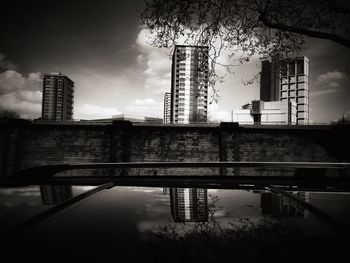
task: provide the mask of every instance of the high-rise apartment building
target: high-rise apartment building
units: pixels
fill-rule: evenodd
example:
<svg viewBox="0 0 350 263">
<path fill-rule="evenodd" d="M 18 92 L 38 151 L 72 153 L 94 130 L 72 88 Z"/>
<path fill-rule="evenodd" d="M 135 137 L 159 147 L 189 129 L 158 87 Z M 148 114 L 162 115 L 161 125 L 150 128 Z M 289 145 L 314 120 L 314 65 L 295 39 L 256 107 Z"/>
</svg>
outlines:
<svg viewBox="0 0 350 263">
<path fill-rule="evenodd" d="M 209 72 L 208 57 L 209 50 L 208 47 L 177 45 L 175 48 L 172 61 L 171 106 L 171 122 L 174 123 L 183 124 L 201 122 L 207 122 L 208 89 Z"/>
<path fill-rule="evenodd" d="M 42 111 L 42 120 L 59 121 L 71 120 L 73 117 L 73 109 L 74 87 L 74 83 L 71 79 L 66 76 L 59 73 L 51 73 L 49 74 L 45 74 L 43 80 L 43 88 Z"/>
<path fill-rule="evenodd" d="M 171 123 L 171 93 L 167 92 L 166 94 L 165 92 L 164 99 L 164 115 L 163 119 L 164 123 Z"/>
<path fill-rule="evenodd" d="M 281 60 L 277 57 L 273 57 L 271 61 L 263 61 L 262 64 L 260 91 L 260 99 L 263 101 L 290 101 L 296 103 L 297 111 L 296 116 L 297 124 L 308 124 L 309 120 L 309 61 L 307 57 L 304 56 L 291 59 L 285 59 Z"/>
<path fill-rule="evenodd" d="M 207 191 L 207 189 L 191 188 L 170 188 L 170 194 L 171 210 L 173 218 L 175 222 L 204 222 L 208 221 L 209 213 Z"/>
</svg>

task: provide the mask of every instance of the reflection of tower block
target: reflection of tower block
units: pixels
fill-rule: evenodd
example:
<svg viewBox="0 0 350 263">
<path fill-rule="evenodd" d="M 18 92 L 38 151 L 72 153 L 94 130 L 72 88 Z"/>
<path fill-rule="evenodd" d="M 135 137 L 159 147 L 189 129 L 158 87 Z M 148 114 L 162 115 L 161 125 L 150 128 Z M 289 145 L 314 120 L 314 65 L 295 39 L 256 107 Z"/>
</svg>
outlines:
<svg viewBox="0 0 350 263">
<path fill-rule="evenodd" d="M 72 186 L 60 186 L 46 185 L 42 185 L 41 187 L 40 185 L 40 190 L 43 204 L 53 205 L 64 201 L 72 197 L 73 195 L 72 190 Z"/>
<path fill-rule="evenodd" d="M 170 195 L 170 188 L 163 188 L 163 195 Z"/>
<path fill-rule="evenodd" d="M 261 193 L 261 202 L 262 214 L 270 214 L 275 217 L 283 216 L 294 217 L 301 217 L 306 218 L 308 215 L 308 211 L 302 208 L 297 204 L 293 201 L 289 199 L 278 194 L 268 193 Z M 309 192 L 294 192 L 293 194 L 299 199 L 305 202 L 309 202 Z"/>
<path fill-rule="evenodd" d="M 296 195 L 297 195 L 296 197 L 300 200 L 305 202 L 308 203 L 310 202 L 310 199 L 309 192 L 297 192 Z M 309 211 L 305 209 L 304 210 L 303 212 L 304 218 L 307 218 L 309 214 Z"/>
<path fill-rule="evenodd" d="M 180 188 L 170 188 L 171 209 L 172 215 L 175 222 L 204 222 L 208 221 L 208 206 L 207 189 Z"/>
</svg>

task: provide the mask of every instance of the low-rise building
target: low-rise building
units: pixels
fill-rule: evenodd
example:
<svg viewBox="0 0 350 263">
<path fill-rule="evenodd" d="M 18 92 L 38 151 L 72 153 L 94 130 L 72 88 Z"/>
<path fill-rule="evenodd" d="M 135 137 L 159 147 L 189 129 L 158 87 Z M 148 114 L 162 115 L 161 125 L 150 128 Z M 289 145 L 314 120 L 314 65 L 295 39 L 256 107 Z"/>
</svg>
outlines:
<svg viewBox="0 0 350 263">
<path fill-rule="evenodd" d="M 155 117 L 140 116 L 124 114 L 120 114 L 118 115 L 114 115 L 110 118 L 97 119 L 87 120 L 81 120 L 78 122 L 85 124 L 108 124 L 112 124 L 113 121 L 129 121 L 135 123 L 145 123 L 158 124 L 162 124 L 164 119 Z"/>
<path fill-rule="evenodd" d="M 253 100 L 250 105 L 246 104 L 240 109 L 234 111 L 234 121 L 244 125 L 245 124 L 251 124 L 274 125 L 292 125 L 296 124 L 296 103 L 291 101 L 278 101 L 266 102 L 259 100 Z"/>
</svg>

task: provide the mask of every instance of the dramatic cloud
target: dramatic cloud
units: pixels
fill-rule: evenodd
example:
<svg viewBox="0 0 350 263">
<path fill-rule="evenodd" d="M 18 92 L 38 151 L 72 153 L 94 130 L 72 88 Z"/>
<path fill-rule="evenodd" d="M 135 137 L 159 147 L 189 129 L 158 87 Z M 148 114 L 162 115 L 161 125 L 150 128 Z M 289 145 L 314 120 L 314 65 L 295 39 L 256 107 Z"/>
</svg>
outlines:
<svg viewBox="0 0 350 263">
<path fill-rule="evenodd" d="M 311 91 L 311 95 L 313 98 L 317 97 L 331 94 L 336 93 L 342 91 L 338 88 L 331 88 L 323 90 Z"/>
<path fill-rule="evenodd" d="M 14 63 L 6 59 L 6 56 L 4 54 L 0 53 L 0 72 L 1 70 L 1 69 L 6 70 L 15 70 L 17 67 Z"/>
<path fill-rule="evenodd" d="M 120 111 L 115 108 L 108 108 L 95 105 L 85 104 L 82 106 L 77 108 L 74 113 L 74 119 L 95 119 L 106 118 L 110 118 L 114 115 L 117 115 L 121 113 Z"/>
<path fill-rule="evenodd" d="M 314 98 L 320 96 L 328 95 L 342 91 L 341 86 L 342 82 L 347 79 L 347 77 L 345 73 L 337 71 L 331 71 L 333 72 L 328 72 L 321 74 L 317 77 L 315 82 L 312 86 L 312 90 L 310 91 L 310 95 Z"/>
<path fill-rule="evenodd" d="M 30 187 L 10 188 L 6 188 L 0 189 L 0 208 L 2 209 L 11 208 L 18 206 L 23 208 L 23 206 L 38 206 L 42 205 L 40 190 L 38 186 L 28 186 Z M 2 211 L 5 212 L 6 215 L 6 211 Z"/>
<path fill-rule="evenodd" d="M 42 82 L 40 73 L 32 73 L 28 74 L 28 77 L 26 77 L 16 71 L 12 70 L 8 70 L 0 74 L 0 94 L 4 94 L 14 92 L 20 90 L 25 90 L 34 91 L 41 90 L 42 86 L 41 85 Z"/>
<path fill-rule="evenodd" d="M 208 107 L 208 119 L 210 122 L 214 122 L 231 121 L 230 113 L 227 111 L 223 110 L 219 110 L 219 108 L 217 104 L 213 103 Z"/>
<path fill-rule="evenodd" d="M 15 112 L 19 114 L 21 118 L 27 118 L 31 119 L 38 118 L 41 114 L 41 103 L 35 103 L 23 100 L 18 100 L 14 92 L 13 93 L 7 94 L 0 96 L 0 110 L 5 110 Z"/>
<path fill-rule="evenodd" d="M 158 102 L 151 98 L 149 98 L 142 100 L 138 99 L 132 102 L 132 105 L 139 106 L 151 106 L 158 105 Z"/>
<path fill-rule="evenodd" d="M 143 100 L 137 99 L 130 104 L 126 109 L 126 114 L 130 114 L 139 116 L 156 117 L 163 118 L 163 103 L 157 101 L 152 98 L 147 98 Z"/>
<path fill-rule="evenodd" d="M 35 118 L 39 117 L 41 113 L 42 87 L 42 81 L 40 73 L 31 73 L 26 77 L 16 71 L 12 70 L 8 70 L 0 74 L 0 110 L 5 110 L 17 112 L 22 118 Z"/>
<path fill-rule="evenodd" d="M 346 78 L 346 75 L 344 73 L 337 71 L 331 71 L 333 72 L 328 72 L 320 75 L 317 77 L 317 81 L 320 82 L 327 83 Z"/>
<path fill-rule="evenodd" d="M 137 56 L 137 62 L 140 64 L 145 64 L 146 68 L 144 72 L 145 78 L 145 88 L 154 94 L 159 94 L 170 91 L 171 87 L 171 60 L 168 53 L 165 49 L 155 48 L 150 45 L 150 40 L 151 36 L 149 30 L 145 29 L 141 29 L 138 35 L 136 42 L 141 54 Z"/>
</svg>

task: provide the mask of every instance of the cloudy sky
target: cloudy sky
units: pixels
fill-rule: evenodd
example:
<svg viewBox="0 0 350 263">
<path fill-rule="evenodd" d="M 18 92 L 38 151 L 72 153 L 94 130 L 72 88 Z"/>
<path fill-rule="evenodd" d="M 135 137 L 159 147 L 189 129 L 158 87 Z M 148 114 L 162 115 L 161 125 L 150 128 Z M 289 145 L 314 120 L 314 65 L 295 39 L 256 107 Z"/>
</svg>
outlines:
<svg viewBox="0 0 350 263">
<path fill-rule="evenodd" d="M 0 110 L 10 110 L 18 112 L 25 118 L 35 118 L 41 116 L 42 77 L 44 73 L 59 72 L 69 76 L 75 83 L 74 119 L 89 119 L 107 117 L 121 113 L 138 115 L 163 117 L 163 96 L 165 91 L 170 91 L 170 73 L 171 67 L 170 50 L 159 49 L 149 46 L 148 31 L 141 25 L 139 17 L 144 7 L 143 0 L 125 1 L 101 0 L 97 2 L 79 1 L 61 1 L 57 4 L 48 2 L 12 0 L 2 4 L 0 44 Z M 343 113 L 350 112 L 350 50 L 329 41 L 309 39 L 301 55 L 306 55 L 310 60 L 310 118 L 314 123 L 327 122 L 342 117 Z M 231 120 L 231 111 L 252 100 L 259 98 L 259 81 L 250 86 L 244 86 L 241 79 L 248 80 L 259 72 L 259 61 L 257 57 L 248 63 L 235 68 L 235 74 L 227 74 L 223 83 L 216 85 L 221 97 L 218 103 L 210 104 L 210 120 Z"/>
</svg>

